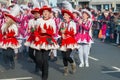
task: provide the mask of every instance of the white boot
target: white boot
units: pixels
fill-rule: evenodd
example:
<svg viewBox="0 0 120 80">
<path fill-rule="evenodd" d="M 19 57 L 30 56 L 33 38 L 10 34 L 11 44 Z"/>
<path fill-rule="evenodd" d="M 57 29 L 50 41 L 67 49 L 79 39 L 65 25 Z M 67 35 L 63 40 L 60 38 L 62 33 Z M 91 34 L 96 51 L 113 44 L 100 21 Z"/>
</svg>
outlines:
<svg viewBox="0 0 120 80">
<path fill-rule="evenodd" d="M 89 67 L 89 63 L 87 61 L 86 63 L 86 67 Z"/>
<path fill-rule="evenodd" d="M 80 63 L 79 66 L 80 67 L 84 67 L 84 63 Z"/>
</svg>

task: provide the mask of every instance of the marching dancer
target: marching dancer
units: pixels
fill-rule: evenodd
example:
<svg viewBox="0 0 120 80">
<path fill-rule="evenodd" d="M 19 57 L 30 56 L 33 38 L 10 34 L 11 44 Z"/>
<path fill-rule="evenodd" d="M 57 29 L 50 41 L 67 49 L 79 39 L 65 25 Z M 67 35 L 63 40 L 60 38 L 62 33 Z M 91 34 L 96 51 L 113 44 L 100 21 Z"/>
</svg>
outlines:
<svg viewBox="0 0 120 80">
<path fill-rule="evenodd" d="M 81 62 L 79 66 L 80 67 L 84 67 L 84 65 L 85 63 L 86 67 L 89 67 L 89 63 L 88 58 L 91 46 L 91 43 L 93 43 L 91 34 L 90 30 L 91 32 L 92 25 L 91 12 L 90 13 L 87 9 L 83 9 L 85 10 L 82 10 L 82 15 L 83 19 L 79 21 L 80 26 L 79 24 L 79 30 L 77 36 L 76 34 L 76 39 L 80 46 L 79 50 L 77 51 L 79 51 L 79 55 L 80 61 Z M 85 62 L 84 62 L 84 58 L 85 58 Z"/>
<path fill-rule="evenodd" d="M 81 20 L 82 16 L 81 12 L 80 12 L 77 10 L 73 10 L 74 22 L 76 23 L 76 27 L 77 33 L 74 35 L 77 35 L 79 28 L 79 20 Z M 74 54 L 79 52 L 76 50 L 78 49 L 74 50 L 73 50 L 71 54 L 71 56 L 74 60 Z"/>
<path fill-rule="evenodd" d="M 2 33 L 2 40 L 0 45 L 3 50 L 4 60 L 5 58 L 6 68 L 8 69 L 12 68 L 13 70 L 15 68 L 14 55 L 15 55 L 14 50 L 15 49 L 17 49 L 21 47 L 21 45 L 16 38 L 16 37 L 18 34 L 18 27 L 16 23 L 17 21 L 16 16 L 19 14 L 20 10 L 19 6 L 17 5 L 15 5 L 9 14 L 4 14 L 5 16 L 6 21 L 3 25 L 1 29 Z"/>
<path fill-rule="evenodd" d="M 48 62 L 48 58 L 50 50 L 57 49 L 59 48 L 59 46 L 55 40 L 54 37 L 55 32 L 56 34 L 56 27 L 55 23 L 53 19 L 52 20 L 50 16 L 51 10 L 51 8 L 47 6 L 43 6 L 40 10 L 40 12 L 42 16 L 41 20 L 40 18 L 40 23 L 39 27 L 36 28 L 34 32 L 35 37 L 35 41 L 33 42 L 32 43 L 31 47 L 35 49 L 36 49 L 35 57 L 37 64 L 40 69 L 42 73 L 42 80 L 47 80 L 48 78 L 48 69 L 49 65 Z"/>
<path fill-rule="evenodd" d="M 68 62 L 72 63 L 71 64 L 72 72 L 74 73 L 76 70 L 76 65 L 72 58 L 71 59 L 70 55 L 72 51 L 73 50 L 78 48 L 78 47 L 77 43 L 74 37 L 76 33 L 76 25 L 74 21 L 73 20 L 73 15 L 71 11 L 66 9 L 63 9 L 62 12 L 63 17 L 64 21 L 64 22 L 61 23 L 60 28 L 59 34 L 60 34 L 62 38 L 61 39 L 61 44 L 59 45 L 61 45 L 60 49 L 62 52 L 63 59 L 64 69 L 64 75 L 67 76 L 68 74 Z"/>
</svg>

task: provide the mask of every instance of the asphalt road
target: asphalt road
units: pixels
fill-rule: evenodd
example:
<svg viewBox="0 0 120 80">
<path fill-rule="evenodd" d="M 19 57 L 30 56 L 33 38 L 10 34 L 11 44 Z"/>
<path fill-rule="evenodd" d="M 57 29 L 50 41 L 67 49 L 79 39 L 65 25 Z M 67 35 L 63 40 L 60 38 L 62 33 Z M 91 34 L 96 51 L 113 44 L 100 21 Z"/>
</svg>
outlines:
<svg viewBox="0 0 120 80">
<path fill-rule="evenodd" d="M 67 76 L 63 76 L 63 65 L 61 57 L 62 56 L 58 56 L 58 61 L 53 63 L 54 62 L 50 62 L 49 65 L 50 66 L 49 71 L 49 76 L 48 80 L 120 80 L 120 48 L 117 47 L 112 45 L 112 44 L 103 43 L 98 40 L 95 40 L 95 42 L 92 46 L 92 47 L 89 60 L 90 62 L 90 66 L 89 68 L 83 67 L 85 68 L 80 68 L 78 67 L 79 61 L 77 52 L 75 55 L 75 59 L 77 66 L 77 72 L 74 74 L 69 73 L 69 75 Z M 5 70 L 3 61 L 2 56 L 2 54 L 0 54 L 0 80 L 41 80 L 41 73 L 37 74 L 34 73 L 34 63 L 32 63 L 28 62 L 26 57 L 20 57 L 20 59 L 16 60 L 16 68 L 13 70 Z M 70 66 L 69 69 L 70 70 L 71 70 Z M 61 54 L 59 53 L 58 53 L 59 55 Z"/>
</svg>

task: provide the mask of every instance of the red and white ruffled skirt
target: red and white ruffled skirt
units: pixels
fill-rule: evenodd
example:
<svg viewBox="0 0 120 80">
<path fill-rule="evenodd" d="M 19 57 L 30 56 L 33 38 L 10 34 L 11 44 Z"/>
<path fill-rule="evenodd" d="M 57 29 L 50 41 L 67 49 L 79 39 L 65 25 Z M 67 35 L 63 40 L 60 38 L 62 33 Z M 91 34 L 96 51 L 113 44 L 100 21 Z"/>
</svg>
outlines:
<svg viewBox="0 0 120 80">
<path fill-rule="evenodd" d="M 34 41 L 32 42 L 30 47 L 38 50 L 42 49 L 46 50 L 57 49 L 59 48 L 59 45 L 58 45 L 56 40 L 52 37 L 48 36 L 39 36 L 38 38 L 40 39 L 38 41 Z"/>
<path fill-rule="evenodd" d="M 66 39 L 62 39 L 61 44 L 60 50 L 62 51 L 66 51 L 68 49 L 72 49 L 72 50 L 80 48 L 79 47 L 79 46 L 74 38 L 75 37 L 68 36 L 70 37 L 64 38 Z"/>
<path fill-rule="evenodd" d="M 34 36 L 35 35 L 31 34 L 24 44 L 26 46 L 30 47 L 32 42 L 34 41 Z"/>
<path fill-rule="evenodd" d="M 16 49 L 21 47 L 21 45 L 15 37 L 10 37 L 12 38 L 6 38 L 2 39 L 1 44 L 0 42 L 1 48 L 5 49 L 9 48 Z"/>
</svg>

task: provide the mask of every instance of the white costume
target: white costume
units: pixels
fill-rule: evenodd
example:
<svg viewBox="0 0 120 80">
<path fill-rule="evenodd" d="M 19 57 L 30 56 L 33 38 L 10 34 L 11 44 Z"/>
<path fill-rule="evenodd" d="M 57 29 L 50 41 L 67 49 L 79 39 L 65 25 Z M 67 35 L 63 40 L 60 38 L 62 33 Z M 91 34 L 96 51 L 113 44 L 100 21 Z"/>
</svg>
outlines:
<svg viewBox="0 0 120 80">
<path fill-rule="evenodd" d="M 76 36 L 76 39 L 77 41 L 80 45 L 80 47 L 78 51 L 79 51 L 79 55 L 80 61 L 81 62 L 79 66 L 80 67 L 84 67 L 84 63 L 85 65 L 86 63 L 86 67 L 89 67 L 89 63 L 88 59 L 91 46 L 91 43 L 93 43 L 92 35 L 91 31 L 92 27 L 92 21 L 90 18 L 85 21 L 84 19 L 82 23 L 79 27 L 79 31 Z M 89 17 L 91 15 L 89 11 L 87 10 L 83 10 L 83 12 L 88 13 Z M 84 62 L 84 57 L 85 58 L 85 64 Z"/>
</svg>

